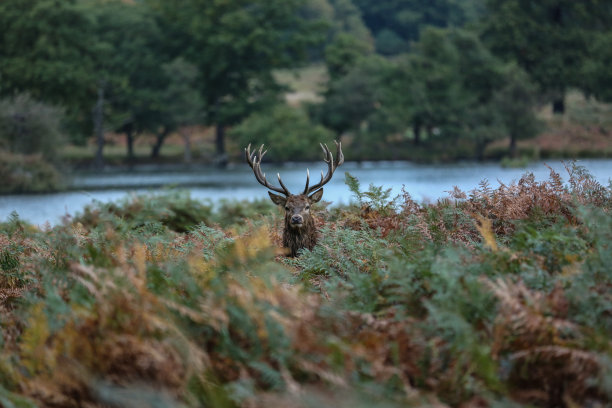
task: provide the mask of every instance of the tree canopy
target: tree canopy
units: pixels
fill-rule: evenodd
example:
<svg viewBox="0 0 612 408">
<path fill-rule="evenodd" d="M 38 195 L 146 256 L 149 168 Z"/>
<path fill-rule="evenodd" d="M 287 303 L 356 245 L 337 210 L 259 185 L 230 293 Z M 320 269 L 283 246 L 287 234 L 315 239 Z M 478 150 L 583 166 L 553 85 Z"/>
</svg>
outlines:
<svg viewBox="0 0 612 408">
<path fill-rule="evenodd" d="M 208 122 L 217 126 L 217 154 L 225 156 L 224 128 L 246 116 L 252 107 L 258 103 L 269 99 L 269 95 L 278 90 L 272 76 L 272 69 L 291 66 L 306 57 L 307 47 L 322 39 L 316 32 L 317 22 L 297 18 L 297 12 L 304 2 L 300 0 L 186 0 L 179 3 L 156 0 L 149 0 L 168 31 L 185 40 L 179 48 L 172 51 L 182 53 L 187 60 L 195 64 L 200 71 L 199 88 L 202 94 Z"/>
<path fill-rule="evenodd" d="M 597 39 L 600 33 L 607 31 L 612 23 L 612 3 L 598 0 L 573 1 L 569 0 L 546 0 L 535 2 L 524 0 L 487 0 L 488 13 L 483 23 L 483 38 L 495 53 L 509 60 L 514 60 L 539 84 L 543 91 L 548 92 L 553 103 L 555 112 L 560 113 L 564 112 L 564 96 L 569 87 L 585 88 L 585 84 L 581 77 L 583 66 L 593 60 L 599 60 L 600 56 L 590 44 Z"/>
<path fill-rule="evenodd" d="M 72 134 L 71 141 L 83 144 L 95 133 L 100 165 L 107 131 L 125 134 L 129 159 L 133 159 L 136 135 L 144 135 L 152 145 L 151 156 L 155 159 L 168 135 L 191 125 L 215 128 L 214 144 L 218 163 L 227 162 L 226 130 L 234 137 L 248 133 L 242 122 L 262 124 L 267 113 L 281 121 L 289 117 L 302 122 L 304 111 L 309 113 L 305 127 L 323 125 L 339 137 L 350 135 L 356 148 L 394 140 L 430 148 L 433 142 L 446 149 L 448 141 L 472 144 L 479 158 L 489 142 L 507 136 L 511 153 L 515 151 L 517 139 L 535 135 L 540 128 L 533 116 L 539 102 L 552 100 L 555 112 L 563 112 L 565 95 L 569 89 L 580 89 L 586 96 L 612 102 L 611 88 L 612 38 L 608 28 L 612 23 L 612 4 L 599 0 L 545 0 L 538 2 L 523 0 L 188 0 L 178 1 L 156 0 L 2 0 L 0 10 L 0 96 L 11 99 L 20 94 L 65 113 L 64 129 Z M 305 105 L 304 99 L 283 100 L 291 85 L 277 83 L 277 71 L 312 63 L 327 68 L 320 93 L 313 106 L 283 109 L 285 103 Z M 228 154 L 236 154 L 231 142 Z"/>
<path fill-rule="evenodd" d="M 3 0 L 0 4 L 0 79 L 0 95 L 11 96 L 17 93 L 27 93 L 38 100 L 64 106 L 75 120 L 88 121 L 92 96 L 94 92 L 94 57 L 90 48 L 95 36 L 91 14 L 84 13 L 76 0 L 57 1 L 51 0 Z"/>
</svg>

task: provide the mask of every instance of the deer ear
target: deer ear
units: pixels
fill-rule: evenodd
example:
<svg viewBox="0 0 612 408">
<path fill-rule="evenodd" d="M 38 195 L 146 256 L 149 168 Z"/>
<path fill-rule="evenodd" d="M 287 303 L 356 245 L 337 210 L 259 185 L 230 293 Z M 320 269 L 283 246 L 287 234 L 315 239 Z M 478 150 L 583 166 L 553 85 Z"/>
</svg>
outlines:
<svg viewBox="0 0 612 408">
<path fill-rule="evenodd" d="M 312 194 L 308 197 L 311 203 L 315 203 L 320 201 L 322 197 L 323 193 L 323 189 L 320 189 Z"/>
<path fill-rule="evenodd" d="M 274 194 L 270 192 L 268 192 L 269 195 L 273 203 L 280 206 L 284 206 L 286 204 L 287 198 L 279 195 Z"/>
</svg>

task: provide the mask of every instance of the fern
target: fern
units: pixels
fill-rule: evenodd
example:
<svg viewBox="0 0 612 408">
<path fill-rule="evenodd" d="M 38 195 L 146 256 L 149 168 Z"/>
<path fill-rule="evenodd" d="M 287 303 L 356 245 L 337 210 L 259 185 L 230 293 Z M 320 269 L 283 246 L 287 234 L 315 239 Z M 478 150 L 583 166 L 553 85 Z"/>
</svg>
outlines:
<svg viewBox="0 0 612 408">
<path fill-rule="evenodd" d="M 345 183 L 356 198 L 357 198 L 359 205 L 363 205 L 363 195 L 361 192 L 360 183 L 358 179 L 350 174 L 349 172 L 345 172 Z"/>
<path fill-rule="evenodd" d="M 257 361 L 253 361 L 248 364 L 251 369 L 255 370 L 256 374 L 265 385 L 270 388 L 274 390 L 283 390 L 285 386 L 282 376 L 279 371 L 275 369 L 268 364 L 264 362 Z"/>
<path fill-rule="evenodd" d="M 0 385 L 0 405 L 5 408 L 37 408 L 37 405 L 32 401 L 19 395 L 10 392 Z"/>
<path fill-rule="evenodd" d="M 12 272 L 18 269 L 20 264 L 18 255 L 15 253 L 14 249 L 5 249 L 0 252 L 0 268 L 3 272 L 8 273 Z"/>
<path fill-rule="evenodd" d="M 0 322 L 2 329 L 0 380 L 0 405 L 22 407 L 60 405 L 125 405 L 130 400 L 164 406 L 206 406 L 267 405 L 291 405 L 298 390 L 306 397 L 322 394 L 327 405 L 354 406 L 469 405 L 473 404 L 606 405 L 610 402 L 612 307 L 612 219 L 609 188 L 599 186 L 582 170 L 575 170 L 567 186 L 556 172 L 542 183 L 527 174 L 516 183 L 493 188 L 485 182 L 469 196 L 455 190 L 454 199 L 419 205 L 405 193 L 399 205 L 386 188 L 373 186 L 363 192 L 357 179 L 347 174 L 347 184 L 359 203 L 320 212 L 327 222 L 316 247 L 291 260 L 278 255 L 279 236 L 275 228 L 279 216 L 257 203 L 224 203 L 226 217 L 182 194 L 140 195 L 115 204 L 95 204 L 74 220 L 40 231 L 14 218 L 0 225 L 0 264 L 3 280 L 0 286 Z M 232 228 L 210 227 L 214 221 Z"/>
<path fill-rule="evenodd" d="M 356 198 L 360 207 L 366 206 L 370 207 L 376 211 L 388 213 L 394 211 L 396 206 L 395 201 L 398 199 L 391 199 L 391 188 L 386 189 L 381 186 L 370 185 L 367 191 L 361 191 L 360 183 L 358 179 L 347 172 L 345 172 L 345 183 Z"/>
</svg>

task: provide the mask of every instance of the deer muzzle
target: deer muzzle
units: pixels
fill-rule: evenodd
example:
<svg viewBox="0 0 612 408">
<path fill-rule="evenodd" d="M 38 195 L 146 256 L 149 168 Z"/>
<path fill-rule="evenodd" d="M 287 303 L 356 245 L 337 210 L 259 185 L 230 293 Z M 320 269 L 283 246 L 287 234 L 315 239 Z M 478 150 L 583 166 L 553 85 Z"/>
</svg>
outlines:
<svg viewBox="0 0 612 408">
<path fill-rule="evenodd" d="M 296 227 L 300 227 L 304 222 L 303 217 L 300 215 L 293 215 L 290 220 L 290 222 L 291 226 Z"/>
</svg>

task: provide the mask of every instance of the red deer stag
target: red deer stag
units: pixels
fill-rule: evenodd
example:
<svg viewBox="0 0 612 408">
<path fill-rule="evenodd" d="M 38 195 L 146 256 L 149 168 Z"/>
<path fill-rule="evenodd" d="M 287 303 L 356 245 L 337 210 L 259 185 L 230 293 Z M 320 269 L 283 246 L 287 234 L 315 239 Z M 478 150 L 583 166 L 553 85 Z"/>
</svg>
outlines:
<svg viewBox="0 0 612 408">
<path fill-rule="evenodd" d="M 314 221 L 310 211 L 310 205 L 321 200 L 323 193 L 322 187 L 330 181 L 337 167 L 344 163 L 344 158 L 341 147 L 341 143 L 335 141 L 337 148 L 336 162 L 332 154 L 326 145 L 321 144 L 324 154 L 324 160 L 328 166 L 327 173 L 324 177 L 322 170 L 320 183 L 309 187 L 309 172 L 307 168 L 306 186 L 301 194 L 291 194 L 282 181 L 279 173 L 277 177 L 281 188 L 272 186 L 266 179 L 265 175 L 261 170 L 261 164 L 263 157 L 267 151 L 263 151 L 263 144 L 258 150 L 251 153 L 250 144 L 245 150 L 246 161 L 252 169 L 258 182 L 270 190 L 282 194 L 282 196 L 268 192 L 271 199 L 276 205 L 283 206 L 285 210 L 285 219 L 283 235 L 283 247 L 288 248 L 290 257 L 295 257 L 300 249 L 306 248 L 310 250 L 316 245 L 317 237 L 317 232 Z"/>
</svg>

